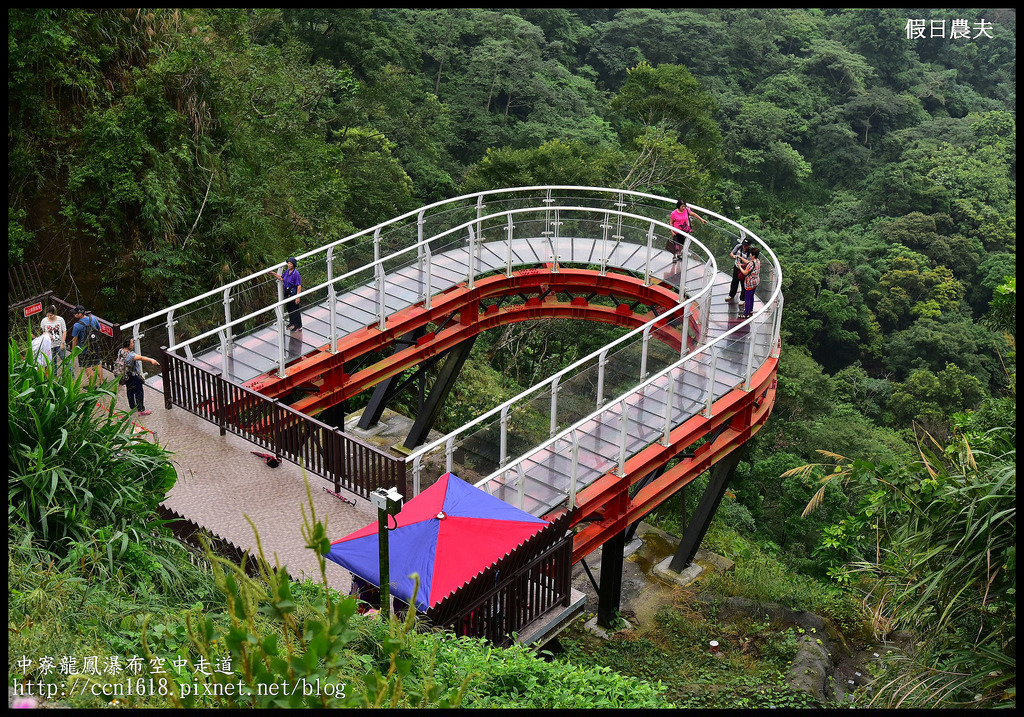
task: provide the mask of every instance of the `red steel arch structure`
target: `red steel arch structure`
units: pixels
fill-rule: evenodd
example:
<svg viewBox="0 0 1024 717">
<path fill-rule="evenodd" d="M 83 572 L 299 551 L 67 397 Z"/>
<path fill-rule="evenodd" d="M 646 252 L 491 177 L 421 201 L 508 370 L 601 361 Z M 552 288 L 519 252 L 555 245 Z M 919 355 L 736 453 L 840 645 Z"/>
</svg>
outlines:
<svg viewBox="0 0 1024 717">
<path fill-rule="evenodd" d="M 303 277 L 303 331 L 286 332 L 283 287 L 263 272 L 122 326 L 137 339 L 162 343 L 165 371 L 149 382 L 164 391 L 166 406 L 180 405 L 264 445 L 306 416 L 324 418 L 353 395 L 374 387 L 381 404 L 408 383 L 408 372 L 424 365 L 442 366 L 404 458 L 386 457 L 396 465 L 376 476 L 377 483 L 398 482 L 410 498 L 447 470 L 530 513 L 550 519 L 570 514 L 575 563 L 602 545 L 614 558 L 630 525 L 713 466 L 718 467 L 672 565 L 675 570 L 689 563 L 723 494 L 739 449 L 766 421 L 774 404 L 782 305 L 780 266 L 774 254 L 750 231 L 716 212 L 693 206 L 708 222 L 694 226 L 676 263 L 668 249 L 670 198 L 606 188 L 543 186 L 481 192 L 433 204 L 297 257 Z M 625 329 L 620 337 L 437 441 L 423 444 L 433 418 L 479 333 L 508 323 L 556 318 L 617 324 Z M 739 304 L 725 302 L 732 271 L 731 248 L 746 236 L 761 247 L 761 279 L 750 318 L 740 316 Z M 334 484 L 359 490 L 358 466 L 347 466 Z M 617 608 L 617 585 L 601 586 L 604 615 Z M 307 453 L 295 453 L 315 473 L 320 464 Z M 322 439 L 314 438 L 320 458 L 332 451 Z M 278 412 L 252 408 L 257 401 L 272 402 Z M 362 462 L 367 472 L 379 472 L 374 461 Z M 332 450 L 348 454 L 353 443 Z"/>
</svg>

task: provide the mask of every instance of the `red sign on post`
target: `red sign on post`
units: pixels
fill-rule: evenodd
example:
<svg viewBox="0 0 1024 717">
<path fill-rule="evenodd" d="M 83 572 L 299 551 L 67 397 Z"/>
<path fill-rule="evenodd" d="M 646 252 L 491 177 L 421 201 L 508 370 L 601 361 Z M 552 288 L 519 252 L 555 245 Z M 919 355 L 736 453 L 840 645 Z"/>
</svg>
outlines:
<svg viewBox="0 0 1024 717">
<path fill-rule="evenodd" d="M 41 301 L 31 305 L 24 308 L 24 317 L 28 317 L 41 312 L 43 307 Z"/>
<path fill-rule="evenodd" d="M 112 326 L 109 326 L 101 322 L 100 323 L 100 329 L 101 333 L 109 337 L 113 337 L 113 330 Z"/>
</svg>

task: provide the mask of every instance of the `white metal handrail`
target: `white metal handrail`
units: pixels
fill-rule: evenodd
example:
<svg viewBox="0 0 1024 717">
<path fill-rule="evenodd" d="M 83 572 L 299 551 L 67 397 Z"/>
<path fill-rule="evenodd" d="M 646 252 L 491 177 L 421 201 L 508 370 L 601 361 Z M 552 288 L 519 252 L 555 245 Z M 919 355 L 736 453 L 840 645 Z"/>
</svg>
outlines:
<svg viewBox="0 0 1024 717">
<path fill-rule="evenodd" d="M 384 305 L 388 278 L 383 267 L 405 257 L 426 276 L 421 301 L 429 310 L 432 295 L 446 286 L 434 286 L 433 266 L 442 260 L 445 252 L 429 247 L 446 237 L 468 243 L 469 257 L 465 280 L 470 287 L 475 280 L 482 245 L 508 246 L 504 270 L 508 276 L 513 268 L 512 246 L 515 239 L 515 218 L 543 212 L 545 219 L 544 230 L 537 238 L 556 268 L 562 263 L 557 248 L 563 222 L 573 213 L 590 213 L 586 220 L 598 221 L 599 232 L 589 236 L 603 248 L 592 260 L 599 263 L 602 276 L 610 268 L 609 259 L 632 231 L 645 231 L 644 241 L 627 241 L 628 246 L 645 246 L 644 281 L 649 284 L 657 230 L 670 236 L 674 229 L 648 212 L 666 217 L 676 200 L 645 193 L 607 188 L 550 185 L 484 191 L 431 204 L 298 256 L 300 264 L 315 259 L 326 263 L 327 280 L 303 291 L 303 295 L 326 290 L 331 307 L 330 351 L 339 339 L 334 313 L 340 282 L 370 271 L 376 281 L 376 325 L 383 329 L 388 315 Z M 500 415 L 506 428 L 511 408 L 551 386 L 550 438 L 521 456 L 507 457 L 507 429 L 502 430 L 501 468 L 479 483 L 484 484 L 500 475 L 519 475 L 519 493 L 523 491 L 523 463 L 529 456 L 560 443 L 570 448 L 574 477 L 580 461 L 579 426 L 617 405 L 622 427 L 629 422 L 627 399 L 686 366 L 696 366 L 697 357 L 710 350 L 708 362 L 698 367 L 709 373 L 705 412 L 711 411 L 718 348 L 745 325 L 750 333 L 742 387 L 748 388 L 754 371 L 777 350 L 781 323 L 781 273 L 776 255 L 761 241 L 763 263 L 772 285 L 770 296 L 751 318 L 718 337 L 707 337 L 711 282 L 717 272 L 715 253 L 687 234 L 680 277 L 680 304 L 595 352 L 437 441 L 416 451 L 406 459 L 418 471 L 423 456 L 444 444 L 449 464 L 456 438 Z M 122 330 L 133 330 L 139 347 L 143 325 L 155 319 L 164 319 L 169 345 L 191 356 L 193 347 L 216 336 L 226 363 L 237 325 L 274 313 L 279 335 L 278 368 L 284 372 L 284 307 L 289 300 L 278 290 L 278 300 L 237 319 L 231 316 L 230 305 L 243 294 L 232 295 L 232 290 L 262 278 L 263 271 L 234 281 L 224 286 L 122 326 Z M 605 402 L 602 373 L 599 368 L 598 404 L 589 416 L 558 432 L 558 398 L 561 380 L 588 361 L 607 362 L 610 350 L 628 346 L 639 336 L 642 343 L 639 386 Z M 672 365 L 648 377 L 646 348 L 656 321 L 689 316 L 693 305 L 700 306 L 701 344 L 694 352 L 686 353 L 686 325 L 684 321 L 680 356 Z M 214 297 L 223 305 L 224 324 L 185 341 L 176 341 L 174 326 L 181 318 L 210 305 L 200 303 Z M 368 246 L 359 241 L 372 238 L 374 261 L 334 277 L 336 250 L 346 246 Z M 707 253 L 701 289 L 689 301 L 685 300 L 686 271 L 693 246 Z M 710 210 L 693 205 L 693 209 L 715 220 L 718 231 L 735 230 L 734 237 L 757 236 L 736 222 Z M 464 212 L 458 225 L 427 237 L 426 224 L 457 212 Z M 485 222 L 493 232 L 499 219 L 504 240 L 485 240 L 483 229 Z M 672 410 L 667 408 L 664 425 L 659 426 L 658 439 L 667 440 Z M 502 203 L 529 201 L 531 205 L 499 208 Z M 382 257 L 383 242 L 399 248 Z M 624 439 L 614 462 L 623 464 Z M 569 492 L 573 501 L 577 486 L 574 479 Z M 759 338 L 769 350 L 758 353 Z M 555 198 L 553 193 L 562 191 L 572 196 Z M 484 213 L 488 203 L 493 203 L 495 211 Z"/>
<path fill-rule="evenodd" d="M 445 207 L 463 207 L 469 204 L 459 204 L 465 200 L 472 200 L 471 205 L 475 207 L 485 207 L 484 198 L 497 195 L 511 195 L 540 190 L 549 193 L 553 190 L 606 193 L 620 197 L 626 195 L 640 199 L 649 199 L 661 204 L 666 200 L 655 195 L 628 190 L 567 185 L 538 185 L 532 186 L 482 191 L 436 202 L 406 213 L 305 253 L 296 255 L 296 259 L 301 263 L 321 253 L 326 254 L 337 247 L 371 235 L 379 242 L 382 230 L 387 227 L 397 226 L 413 217 L 417 217 L 417 225 L 421 227 L 429 210 Z M 216 296 L 228 290 L 263 276 L 271 269 L 285 267 L 282 262 L 199 295 L 143 317 L 121 325 L 122 330 L 127 330 L 185 307 Z"/>
<path fill-rule="evenodd" d="M 676 380 L 675 373 L 705 366 L 701 361 L 704 355 L 710 355 L 709 364 L 710 372 L 706 378 L 707 392 L 704 398 L 704 415 L 710 417 L 715 394 L 717 360 L 722 346 L 739 332 L 747 331 L 748 352 L 741 388 L 749 391 L 752 375 L 761 364 L 755 364 L 755 356 L 760 330 L 766 327 L 771 331 L 766 344 L 770 349 L 765 353 L 764 360 L 777 355 L 781 325 L 782 296 L 781 291 L 781 270 L 777 257 L 758 237 L 735 222 L 707 209 L 697 208 L 702 212 L 726 222 L 739 230 L 741 236 L 749 235 L 759 242 L 763 256 L 770 261 L 769 275 L 773 284 L 770 296 L 751 317 L 702 345 L 639 385 L 616 398 L 612 404 L 597 409 L 528 451 L 518 458 L 505 463 L 497 470 L 475 484 L 486 489 L 490 483 L 502 478 L 507 485 L 509 474 L 518 474 L 520 483 L 518 487 L 519 507 L 524 509 L 525 492 L 521 484 L 525 462 L 566 442 L 572 459 L 567 496 L 570 508 L 574 506 L 577 490 L 581 427 L 603 417 L 611 417 L 617 410 L 620 423 L 619 439 L 615 459 L 602 456 L 609 467 L 614 466 L 621 471 L 627 459 L 626 450 L 629 423 L 628 412 L 629 399 L 642 395 L 666 379 L 670 397 Z M 673 403 L 671 399 L 666 402 L 665 421 L 660 431 L 653 431 L 651 440 L 645 443 L 641 449 L 659 439 L 667 441 L 672 427 Z M 446 446 L 450 452 L 455 446 L 449 442 Z M 414 485 L 418 475 L 414 470 Z"/>
<path fill-rule="evenodd" d="M 429 220 L 443 218 L 445 214 L 462 210 L 475 209 L 479 218 L 487 201 L 514 201 L 529 193 L 544 193 L 536 201 L 545 203 L 549 208 L 559 201 L 551 195 L 556 191 L 585 195 L 585 199 L 595 202 L 594 209 L 612 202 L 620 209 L 631 204 L 659 211 L 665 200 L 655 195 L 630 190 L 564 185 L 544 185 L 490 190 L 439 201 L 404 214 L 297 256 L 302 265 L 310 260 L 330 262 L 335 249 L 348 245 L 358 248 L 361 239 L 373 238 L 375 257 L 379 257 L 380 244 L 386 235 L 389 240 L 400 232 L 414 225 L 406 223 L 415 217 L 415 228 L 417 239 L 422 239 L 424 224 Z M 271 269 L 281 270 L 285 264 L 277 263 L 266 269 L 235 280 L 218 288 L 122 325 L 122 331 L 132 331 L 137 349 L 141 351 L 144 333 L 162 326 L 166 336 L 165 344 L 170 347 L 178 344 L 174 328 L 181 316 L 207 309 L 213 304 L 221 304 L 226 324 L 236 324 L 231 319 L 231 304 L 247 292 L 258 290 L 267 283 L 266 274 Z M 233 336 L 230 327 L 223 326 L 226 349 L 231 350 Z M 275 319 L 277 323 L 283 332 L 283 320 Z M 640 203 L 654 201 L 655 207 Z"/>
<path fill-rule="evenodd" d="M 473 226 L 479 224 L 481 220 L 490 220 L 508 216 L 511 220 L 512 215 L 536 212 L 538 208 L 528 207 L 508 210 L 465 222 L 444 231 L 439 234 L 377 259 L 370 263 L 348 271 L 339 277 L 303 290 L 304 295 L 325 289 L 372 269 L 379 285 L 377 295 L 378 324 L 382 325 L 385 318 L 384 300 L 386 296 L 383 291 L 382 280 L 384 264 L 393 261 L 396 257 L 423 249 L 429 250 L 429 244 L 450 236 L 454 237 L 467 230 L 470 234 L 471 257 L 474 239 Z M 276 310 L 287 305 L 292 297 L 284 297 L 275 302 L 262 307 L 217 328 L 169 346 L 168 350 L 175 350 L 218 335 L 220 331 L 258 318 L 269 310 Z M 610 210 L 606 210 L 605 214 L 613 214 L 622 218 L 638 219 L 650 224 L 659 226 L 669 231 L 673 230 L 671 225 L 642 215 Z M 594 207 L 562 207 L 562 211 L 594 212 Z M 467 278 L 468 282 L 473 274 L 474 263 L 471 259 Z M 695 243 L 703 249 L 711 256 L 711 252 L 697 242 Z M 510 255 L 512 243 L 508 242 Z M 649 272 L 649 259 L 647 259 L 647 271 Z M 511 262 L 511 255 L 507 261 Z"/>
</svg>

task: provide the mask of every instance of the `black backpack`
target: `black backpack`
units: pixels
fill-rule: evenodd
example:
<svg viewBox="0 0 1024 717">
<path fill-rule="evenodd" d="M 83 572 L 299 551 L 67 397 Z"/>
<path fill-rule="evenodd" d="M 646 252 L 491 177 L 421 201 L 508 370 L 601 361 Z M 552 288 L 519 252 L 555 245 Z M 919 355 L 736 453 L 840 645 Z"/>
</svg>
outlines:
<svg viewBox="0 0 1024 717">
<path fill-rule="evenodd" d="M 96 324 L 86 323 L 83 318 L 77 323 L 81 323 L 85 328 L 85 332 L 79 339 L 78 345 L 82 350 L 84 356 L 90 357 L 94 355 L 98 355 L 99 349 L 99 328 Z"/>
</svg>

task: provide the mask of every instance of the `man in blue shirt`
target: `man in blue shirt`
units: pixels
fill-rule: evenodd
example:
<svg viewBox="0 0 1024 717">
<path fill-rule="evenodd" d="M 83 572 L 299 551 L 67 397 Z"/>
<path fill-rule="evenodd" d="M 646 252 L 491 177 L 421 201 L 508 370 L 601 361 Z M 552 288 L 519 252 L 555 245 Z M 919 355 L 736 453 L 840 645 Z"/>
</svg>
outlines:
<svg viewBox="0 0 1024 717">
<path fill-rule="evenodd" d="M 81 347 L 82 351 L 78 358 L 79 367 L 91 386 L 97 383 L 102 383 L 104 378 L 100 362 L 101 356 L 99 343 L 100 327 L 99 321 L 81 305 L 77 305 L 73 311 L 76 321 L 72 330 L 72 350 Z"/>
</svg>

